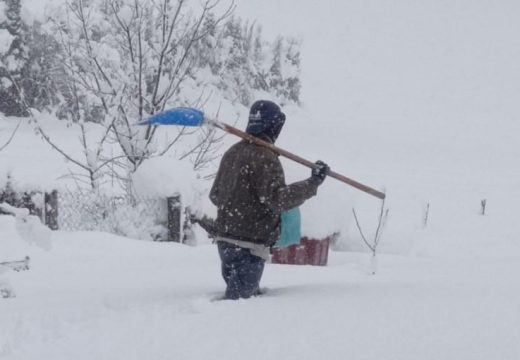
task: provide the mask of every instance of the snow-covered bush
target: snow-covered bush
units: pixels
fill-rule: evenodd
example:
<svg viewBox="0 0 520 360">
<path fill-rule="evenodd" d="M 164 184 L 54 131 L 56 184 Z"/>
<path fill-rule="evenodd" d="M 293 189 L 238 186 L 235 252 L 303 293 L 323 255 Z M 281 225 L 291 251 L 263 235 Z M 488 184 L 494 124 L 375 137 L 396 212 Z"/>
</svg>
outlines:
<svg viewBox="0 0 520 360">
<path fill-rule="evenodd" d="M 52 234 L 51 230 L 41 223 L 40 219 L 36 216 L 29 214 L 29 210 L 25 208 L 18 208 L 0 201 L 0 208 L 1 212 L 0 217 L 0 297 L 5 298 L 14 297 L 15 293 L 6 275 L 7 271 L 12 270 L 18 271 L 29 269 L 29 257 L 22 253 L 25 249 L 22 242 L 29 245 L 34 245 L 46 250 L 50 250 L 52 246 L 51 238 Z M 12 216 L 4 214 L 9 214 L 14 216 L 14 232 L 12 222 L 6 221 L 8 217 L 12 220 Z"/>
<path fill-rule="evenodd" d="M 5 203 L 0 203 L 0 209 L 4 212 L 14 215 L 16 229 L 21 238 L 29 244 L 34 245 L 46 250 L 50 250 L 52 246 L 51 239 L 52 233 L 50 229 L 41 223 L 40 219 L 34 215 L 30 215 L 29 210 L 25 208 L 18 208 Z"/>
</svg>

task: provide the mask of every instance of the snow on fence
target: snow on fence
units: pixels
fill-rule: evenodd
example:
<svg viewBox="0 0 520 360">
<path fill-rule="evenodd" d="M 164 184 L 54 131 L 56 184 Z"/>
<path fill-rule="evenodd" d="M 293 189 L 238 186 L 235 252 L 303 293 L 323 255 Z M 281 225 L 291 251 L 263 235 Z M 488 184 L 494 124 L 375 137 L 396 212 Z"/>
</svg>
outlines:
<svg viewBox="0 0 520 360">
<path fill-rule="evenodd" d="M 180 195 L 167 198 L 133 197 L 127 196 L 111 196 L 87 192 L 61 192 L 53 191 L 49 193 L 35 191 L 31 192 L 18 193 L 9 188 L 0 191 L 0 202 L 4 201 L 12 206 L 28 208 L 31 214 L 39 216 L 43 223 L 53 230 L 84 231 L 103 231 L 138 239 L 160 241 L 181 241 L 181 204 Z"/>
<path fill-rule="evenodd" d="M 160 240 L 168 240 L 168 222 L 167 203 L 165 199 L 122 196 L 110 196 L 93 193 L 66 193 L 60 192 L 58 196 L 59 209 L 58 218 L 59 228 L 63 230 L 78 231 L 103 231 L 138 239 Z"/>
<path fill-rule="evenodd" d="M 0 190 L 0 203 L 4 202 L 12 206 L 20 208 L 27 208 L 30 214 L 38 216 L 50 229 L 54 230 L 58 229 L 57 218 L 57 205 L 56 201 L 57 197 L 57 192 L 53 191 L 49 193 L 38 191 L 16 192 L 8 185 L 5 189 Z M 0 214 L 4 213 L 0 209 Z"/>
</svg>

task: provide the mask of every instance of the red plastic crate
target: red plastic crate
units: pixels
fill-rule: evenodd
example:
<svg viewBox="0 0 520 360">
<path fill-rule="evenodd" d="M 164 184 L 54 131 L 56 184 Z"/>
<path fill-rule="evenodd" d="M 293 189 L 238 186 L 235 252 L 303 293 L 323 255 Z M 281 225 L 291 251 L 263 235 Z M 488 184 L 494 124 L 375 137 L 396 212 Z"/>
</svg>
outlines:
<svg viewBox="0 0 520 360">
<path fill-rule="evenodd" d="M 281 264 L 306 265 L 327 266 L 330 237 L 320 240 L 303 237 L 299 245 L 294 245 L 284 248 L 277 248 L 273 249 L 272 258 L 272 263 Z"/>
</svg>

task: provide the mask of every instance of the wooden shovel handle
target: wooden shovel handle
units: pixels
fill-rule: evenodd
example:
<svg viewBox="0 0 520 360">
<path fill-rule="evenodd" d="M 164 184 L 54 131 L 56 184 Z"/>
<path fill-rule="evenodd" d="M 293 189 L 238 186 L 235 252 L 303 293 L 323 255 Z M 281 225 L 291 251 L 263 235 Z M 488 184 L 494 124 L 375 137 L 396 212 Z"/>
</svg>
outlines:
<svg viewBox="0 0 520 360">
<path fill-rule="evenodd" d="M 242 131 L 225 123 L 214 121 L 209 121 L 209 123 L 227 132 L 258 145 L 266 147 L 270 149 L 278 154 L 294 161 L 312 169 L 316 167 L 315 163 L 310 161 L 290 152 L 280 148 L 270 143 L 253 136 Z M 376 197 L 382 200 L 385 199 L 386 194 L 335 172 L 330 170 L 327 175 Z"/>
</svg>

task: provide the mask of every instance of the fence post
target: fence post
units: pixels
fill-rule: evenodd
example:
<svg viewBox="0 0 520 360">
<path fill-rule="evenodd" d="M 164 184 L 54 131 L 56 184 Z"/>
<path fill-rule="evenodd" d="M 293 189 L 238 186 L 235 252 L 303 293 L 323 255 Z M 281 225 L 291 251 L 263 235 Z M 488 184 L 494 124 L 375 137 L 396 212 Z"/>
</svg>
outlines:
<svg viewBox="0 0 520 360">
<path fill-rule="evenodd" d="M 168 220 L 168 241 L 181 242 L 181 197 L 179 193 L 175 195 L 167 198 Z"/>
<path fill-rule="evenodd" d="M 58 225 L 58 194 L 57 190 L 54 190 L 50 193 L 45 192 L 44 198 L 45 216 L 45 224 L 52 230 L 58 230 L 59 226 Z"/>
</svg>

